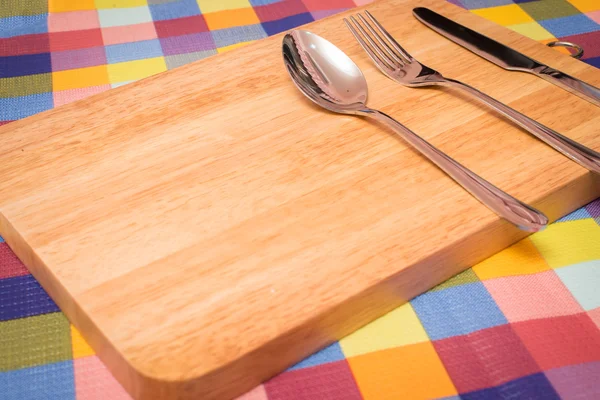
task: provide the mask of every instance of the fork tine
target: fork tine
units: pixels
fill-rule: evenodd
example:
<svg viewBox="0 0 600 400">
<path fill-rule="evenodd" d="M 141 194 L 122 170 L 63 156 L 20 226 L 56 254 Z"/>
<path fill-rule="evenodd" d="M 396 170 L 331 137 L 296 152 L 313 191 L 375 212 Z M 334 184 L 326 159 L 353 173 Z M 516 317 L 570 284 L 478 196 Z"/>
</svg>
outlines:
<svg viewBox="0 0 600 400">
<path fill-rule="evenodd" d="M 383 35 L 388 39 L 390 43 L 397 52 L 401 55 L 410 63 L 413 59 L 411 55 L 390 35 L 387 31 L 377 20 L 367 9 L 365 12 L 369 18 L 376 26 Z"/>
<path fill-rule="evenodd" d="M 356 20 L 354 16 L 350 16 L 350 20 L 353 24 L 355 28 L 357 28 L 361 35 L 363 42 L 365 41 L 369 44 L 368 48 L 369 48 L 377 54 L 379 59 L 384 61 L 390 68 L 395 68 L 395 64 L 393 60 L 383 52 L 381 48 L 376 44 L 364 29 L 360 23 Z"/>
<path fill-rule="evenodd" d="M 393 63 L 379 50 L 373 50 L 365 41 L 359 32 L 355 28 L 352 23 L 356 24 L 359 29 L 363 29 L 357 23 L 355 19 L 351 15 L 352 22 L 345 18 L 343 19 L 345 23 L 361 46 L 369 56 L 375 63 L 375 64 L 381 68 L 388 69 L 394 69 Z"/>
<path fill-rule="evenodd" d="M 370 32 L 372 37 L 379 43 L 380 47 L 387 53 L 388 57 L 400 64 L 401 67 L 407 62 L 403 58 L 395 53 L 390 47 L 387 43 L 377 32 L 365 18 L 359 13 L 357 15 L 359 19 L 362 23 Z"/>
</svg>

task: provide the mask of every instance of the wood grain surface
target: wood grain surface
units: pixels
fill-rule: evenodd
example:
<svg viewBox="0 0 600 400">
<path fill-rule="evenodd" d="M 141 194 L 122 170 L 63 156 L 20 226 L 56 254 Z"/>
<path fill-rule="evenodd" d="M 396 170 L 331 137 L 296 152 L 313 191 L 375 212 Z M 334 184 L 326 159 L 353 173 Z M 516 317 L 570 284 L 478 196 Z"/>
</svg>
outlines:
<svg viewBox="0 0 600 400">
<path fill-rule="evenodd" d="M 137 399 L 201 399 L 233 397 L 424 291 L 526 236 L 499 218 L 385 128 L 358 117 L 333 115 L 314 106 L 294 87 L 284 68 L 281 53 L 281 34 L 225 54 L 216 56 L 6 125 L 0 129 L 0 232 L 127 390 Z M 370 87 L 369 105 L 390 114 L 465 165 L 514 196 L 542 210 L 553 220 L 600 196 L 600 179 L 497 115 L 453 90 L 404 88 L 381 75 L 344 26 L 341 13 L 305 27 L 335 43 L 363 69 Z M 600 151 L 600 109 L 532 75 L 504 71 L 439 36 L 412 17 L 412 7 L 425 5 L 459 22 L 594 85 L 600 86 L 600 74 L 592 67 L 440 0 L 382 0 L 368 7 L 413 56 L 450 77 L 465 81 L 537 120 L 593 148 Z"/>
</svg>

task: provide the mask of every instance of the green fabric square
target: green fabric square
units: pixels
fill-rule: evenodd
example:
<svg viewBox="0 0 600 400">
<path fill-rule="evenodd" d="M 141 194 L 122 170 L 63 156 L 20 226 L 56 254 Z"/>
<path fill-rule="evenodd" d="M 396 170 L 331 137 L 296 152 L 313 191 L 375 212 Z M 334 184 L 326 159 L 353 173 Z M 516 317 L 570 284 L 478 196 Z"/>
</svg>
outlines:
<svg viewBox="0 0 600 400">
<path fill-rule="evenodd" d="M 70 335 L 70 326 L 68 321 L 62 313 L 50 313 L 37 316 L 0 322 L 0 372 L 52 363 L 72 359 L 72 349 Z"/>
<path fill-rule="evenodd" d="M 44 74 L 38 74 L 21 76 L 9 78 L 0 78 L 0 98 L 16 97 L 25 96 L 42 93 L 47 93 L 52 92 L 52 73 L 46 73 Z"/>
<path fill-rule="evenodd" d="M 48 0 L 0 0 L 0 18 L 19 16 L 24 16 L 44 14 L 48 12 Z"/>
<path fill-rule="evenodd" d="M 581 12 L 566 0 L 546 0 L 542 1 L 537 1 L 521 3 L 518 5 L 533 18 L 537 21 L 557 18 L 580 14 Z"/>
<path fill-rule="evenodd" d="M 461 285 L 470 283 L 479 282 L 480 280 L 473 270 L 471 268 L 453 277 L 433 288 L 429 291 L 437 291 Z"/>
</svg>

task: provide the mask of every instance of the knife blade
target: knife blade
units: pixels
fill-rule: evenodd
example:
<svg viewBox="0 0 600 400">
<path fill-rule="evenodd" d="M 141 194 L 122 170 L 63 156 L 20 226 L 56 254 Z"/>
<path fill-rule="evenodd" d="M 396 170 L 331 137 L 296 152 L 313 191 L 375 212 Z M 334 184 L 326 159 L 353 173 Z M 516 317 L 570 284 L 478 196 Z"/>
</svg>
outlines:
<svg viewBox="0 0 600 400">
<path fill-rule="evenodd" d="M 453 21 L 425 7 L 418 7 L 413 9 L 413 15 L 421 22 L 436 32 L 485 59 L 509 71 L 518 71 L 530 73 L 542 78 L 600 107 L 600 89 L 537 61 L 509 47 Z"/>
</svg>

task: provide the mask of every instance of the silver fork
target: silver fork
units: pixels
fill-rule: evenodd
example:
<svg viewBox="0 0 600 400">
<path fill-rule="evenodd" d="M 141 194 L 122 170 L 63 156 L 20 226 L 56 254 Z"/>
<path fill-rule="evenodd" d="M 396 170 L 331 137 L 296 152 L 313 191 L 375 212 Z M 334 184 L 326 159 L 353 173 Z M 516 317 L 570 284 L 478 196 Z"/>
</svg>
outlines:
<svg viewBox="0 0 600 400">
<path fill-rule="evenodd" d="M 445 77 L 437 71 L 430 68 L 420 63 L 407 52 L 385 29 L 369 12 L 364 10 L 368 20 L 358 13 L 358 21 L 354 16 L 350 16 L 350 21 L 344 17 L 344 21 L 358 42 L 381 71 L 394 81 L 409 87 L 438 86 L 454 87 L 464 90 L 477 99 L 508 118 L 553 148 L 589 170 L 600 173 L 600 153 L 593 150 L 573 140 L 568 138 L 487 95 L 473 87 L 459 81 Z"/>
</svg>

